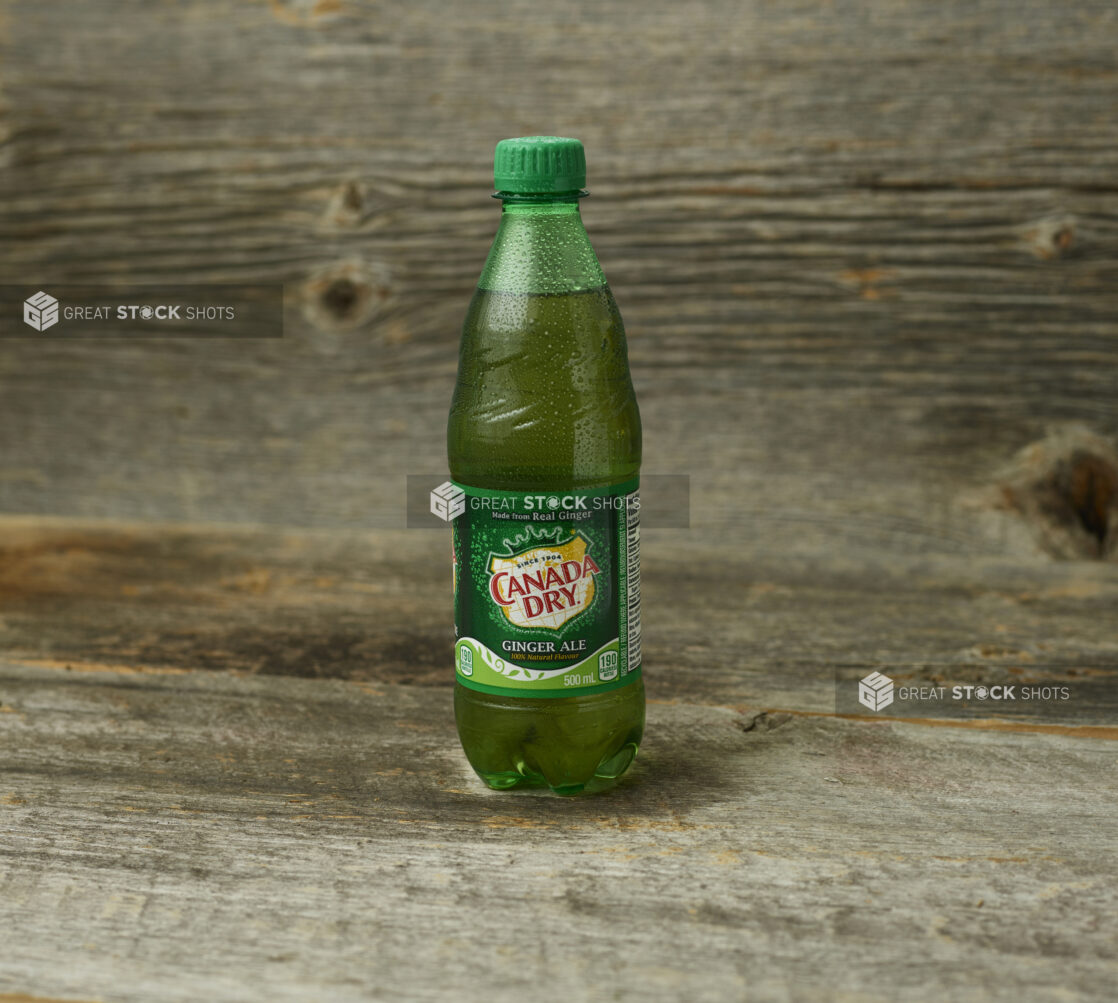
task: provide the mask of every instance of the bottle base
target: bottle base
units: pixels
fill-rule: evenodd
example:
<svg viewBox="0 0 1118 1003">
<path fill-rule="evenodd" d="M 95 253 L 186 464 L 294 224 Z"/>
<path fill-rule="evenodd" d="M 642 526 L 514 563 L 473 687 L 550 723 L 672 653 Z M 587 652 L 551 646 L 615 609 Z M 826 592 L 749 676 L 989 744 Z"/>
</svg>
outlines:
<svg viewBox="0 0 1118 1003">
<path fill-rule="evenodd" d="M 455 713 L 464 751 L 473 771 L 493 790 L 546 789 L 562 797 L 597 793 L 612 788 L 633 762 L 643 736 L 645 705 L 643 682 L 639 678 L 627 686 L 601 694 L 569 698 L 539 699 L 481 693 L 455 684 Z"/>
<path fill-rule="evenodd" d="M 487 773 L 474 769 L 478 776 L 493 790 L 506 791 L 517 789 L 547 789 L 559 796 L 568 797 L 584 794 L 600 793 L 613 788 L 635 759 L 639 747 L 635 742 L 627 744 L 599 765 L 592 778 L 584 783 L 570 783 L 551 785 L 543 774 L 533 770 L 525 763 L 519 763 L 517 771 L 492 773 Z"/>
</svg>

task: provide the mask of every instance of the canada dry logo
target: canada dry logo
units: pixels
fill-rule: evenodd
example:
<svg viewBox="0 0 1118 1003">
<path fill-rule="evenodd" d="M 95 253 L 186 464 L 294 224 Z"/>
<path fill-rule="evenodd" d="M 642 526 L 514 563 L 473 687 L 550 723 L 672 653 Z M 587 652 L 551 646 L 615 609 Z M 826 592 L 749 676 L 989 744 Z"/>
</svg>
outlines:
<svg viewBox="0 0 1118 1003">
<path fill-rule="evenodd" d="M 466 509 L 466 494 L 449 481 L 446 481 L 430 492 L 430 511 L 441 519 L 448 522 L 452 521 Z"/>
<path fill-rule="evenodd" d="M 24 301 L 24 309 L 23 318 L 25 323 L 39 332 L 45 331 L 57 324 L 59 317 L 59 301 L 45 292 L 41 291 Z"/>
<path fill-rule="evenodd" d="M 870 709 L 876 711 L 881 710 L 893 703 L 894 697 L 894 685 L 891 679 L 878 671 L 874 671 L 859 681 L 859 689 L 858 698 L 860 703 Z"/>
<path fill-rule="evenodd" d="M 590 607 L 596 593 L 595 577 L 601 570 L 588 552 L 588 541 L 579 533 L 563 544 L 550 543 L 530 548 L 509 557 L 491 555 L 489 565 L 489 595 L 512 624 L 523 628 L 544 628 L 556 630 Z"/>
</svg>

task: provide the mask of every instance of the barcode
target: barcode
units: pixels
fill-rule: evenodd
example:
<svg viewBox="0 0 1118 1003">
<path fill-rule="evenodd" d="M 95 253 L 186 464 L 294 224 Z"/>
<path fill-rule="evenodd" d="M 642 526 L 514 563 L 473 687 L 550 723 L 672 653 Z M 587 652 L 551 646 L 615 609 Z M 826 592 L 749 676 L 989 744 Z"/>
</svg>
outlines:
<svg viewBox="0 0 1118 1003">
<path fill-rule="evenodd" d="M 640 546 L 639 517 L 640 513 L 639 490 L 626 496 L 626 542 L 627 614 L 626 618 L 628 627 L 627 644 L 627 671 L 634 671 L 641 663 L 640 573 Z"/>
</svg>

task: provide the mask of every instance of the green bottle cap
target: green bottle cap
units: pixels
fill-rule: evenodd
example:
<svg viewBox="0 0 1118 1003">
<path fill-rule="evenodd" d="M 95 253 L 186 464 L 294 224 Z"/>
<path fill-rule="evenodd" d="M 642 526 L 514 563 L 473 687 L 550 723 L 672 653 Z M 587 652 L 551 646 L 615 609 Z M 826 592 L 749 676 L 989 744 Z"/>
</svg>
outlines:
<svg viewBox="0 0 1118 1003">
<path fill-rule="evenodd" d="M 582 143 L 578 139 L 549 136 L 530 136 L 502 140 L 496 145 L 494 161 L 494 183 L 497 191 L 526 194 L 578 191 L 586 185 L 585 153 Z"/>
</svg>

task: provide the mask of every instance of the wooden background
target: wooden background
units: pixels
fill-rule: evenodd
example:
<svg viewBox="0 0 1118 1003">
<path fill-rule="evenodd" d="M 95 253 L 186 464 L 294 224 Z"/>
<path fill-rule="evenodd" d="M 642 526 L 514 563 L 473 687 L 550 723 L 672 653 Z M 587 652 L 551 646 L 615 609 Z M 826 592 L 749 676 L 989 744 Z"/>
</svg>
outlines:
<svg viewBox="0 0 1118 1003">
<path fill-rule="evenodd" d="M 696 521 L 764 539 L 781 551 L 818 532 L 901 553 L 1022 552 L 961 505 L 961 493 L 993 484 L 1001 466 L 1052 430 L 1079 426 L 1115 445 L 1118 296 L 1118 160 L 1114 4 L 1007 2 L 814 3 L 363 4 L 332 1 L 5 3 L 3 10 L 0 265 L 6 283 L 284 281 L 291 292 L 286 338 L 279 342 L 5 343 L 0 358 L 0 508 L 7 512 L 360 528 L 401 526 L 403 475 L 445 469 L 444 430 L 462 315 L 498 220 L 490 193 L 492 144 L 502 136 L 551 131 L 583 137 L 590 156 L 589 228 L 626 319 L 648 442 L 646 470 L 694 476 Z"/>
<path fill-rule="evenodd" d="M 282 340 L 0 341 L 0 930 L 0 992 L 86 999 L 516 998 L 545 984 L 568 999 L 1109 998 L 1116 980 L 1114 748 L 1118 682 L 1118 6 L 1065 0 L 942 0 L 527 3 L 329 0 L 0 0 L 0 284 L 283 282 L 287 293 Z M 526 133 L 575 134 L 587 144 L 591 193 L 583 214 L 625 318 L 645 428 L 646 472 L 690 475 L 692 529 L 647 532 L 644 565 L 650 736 L 637 768 L 617 793 L 582 803 L 490 796 L 463 770 L 451 723 L 446 536 L 403 528 L 405 476 L 440 472 L 460 321 L 497 222 L 489 160 L 496 139 Z M 1068 707 L 977 715 L 964 726 L 835 717 L 833 674 L 877 668 L 901 682 L 1027 682 L 1075 687 Z M 517 937 L 480 935 L 502 917 Z"/>
</svg>

